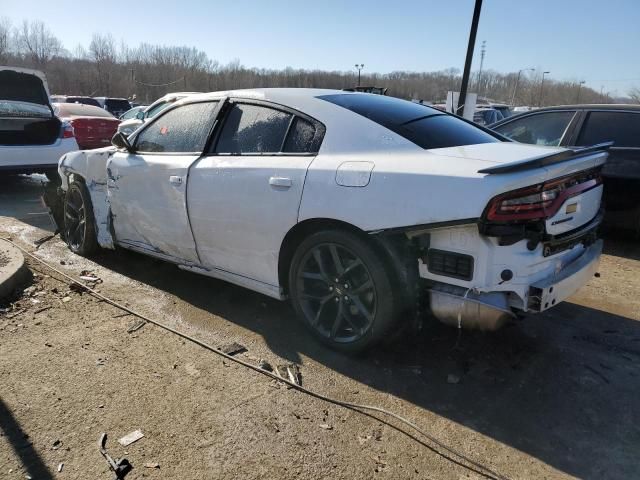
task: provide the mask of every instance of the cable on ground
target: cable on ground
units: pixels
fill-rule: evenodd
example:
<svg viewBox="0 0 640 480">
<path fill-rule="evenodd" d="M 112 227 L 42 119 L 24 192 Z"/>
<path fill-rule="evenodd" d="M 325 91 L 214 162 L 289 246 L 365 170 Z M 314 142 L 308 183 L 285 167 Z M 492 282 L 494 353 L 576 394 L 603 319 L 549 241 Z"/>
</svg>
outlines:
<svg viewBox="0 0 640 480">
<path fill-rule="evenodd" d="M 376 412 L 393 418 L 409 427 L 423 436 L 443 450 L 466 463 L 462 463 L 439 452 L 417 439 L 412 435 L 394 426 L 390 425 L 424 446 L 433 450 L 448 460 L 462 467 L 489 478 L 497 480 L 509 480 L 505 476 L 474 460 L 462 453 L 438 440 L 411 421 L 395 413 L 380 407 L 349 402 L 333 398 L 306 388 L 276 374 L 268 371 L 234 356 L 229 355 L 202 341 L 151 318 L 113 300 L 88 286 L 33 254 L 14 242 L 10 238 L 0 237 L 0 240 L 4 240 L 19 249 L 29 257 L 43 265 L 101 300 L 178 336 L 229 360 L 271 378 L 303 393 L 324 401 L 353 410 L 365 415 L 370 416 L 367 411 Z"/>
</svg>

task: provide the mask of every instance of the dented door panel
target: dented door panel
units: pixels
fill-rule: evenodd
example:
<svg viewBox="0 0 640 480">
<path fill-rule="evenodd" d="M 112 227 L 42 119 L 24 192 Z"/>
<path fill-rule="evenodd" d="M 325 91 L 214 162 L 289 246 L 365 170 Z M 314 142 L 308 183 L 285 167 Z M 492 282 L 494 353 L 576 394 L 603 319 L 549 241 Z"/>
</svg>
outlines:
<svg viewBox="0 0 640 480">
<path fill-rule="evenodd" d="M 107 184 L 114 232 L 118 244 L 137 248 L 182 262 L 198 264 L 196 249 L 187 214 L 186 197 L 186 183 L 189 166 L 198 158 L 197 154 L 177 154 L 173 155 L 153 154 L 133 154 L 125 152 L 116 152 L 107 163 Z"/>
</svg>

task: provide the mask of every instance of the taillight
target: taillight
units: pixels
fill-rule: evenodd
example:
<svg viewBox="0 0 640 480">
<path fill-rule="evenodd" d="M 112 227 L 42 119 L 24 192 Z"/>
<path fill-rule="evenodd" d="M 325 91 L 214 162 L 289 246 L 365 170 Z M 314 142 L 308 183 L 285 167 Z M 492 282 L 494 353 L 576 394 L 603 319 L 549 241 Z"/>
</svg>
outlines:
<svg viewBox="0 0 640 480">
<path fill-rule="evenodd" d="M 485 219 L 494 222 L 502 222 L 525 221 L 550 218 L 555 215 L 567 198 L 580 194 L 601 184 L 602 180 L 599 171 L 592 170 L 577 174 L 505 193 L 492 198 L 486 210 Z"/>
<path fill-rule="evenodd" d="M 63 121 L 62 126 L 61 138 L 73 138 L 74 136 L 74 130 L 72 124 L 69 122 L 64 122 Z"/>
</svg>

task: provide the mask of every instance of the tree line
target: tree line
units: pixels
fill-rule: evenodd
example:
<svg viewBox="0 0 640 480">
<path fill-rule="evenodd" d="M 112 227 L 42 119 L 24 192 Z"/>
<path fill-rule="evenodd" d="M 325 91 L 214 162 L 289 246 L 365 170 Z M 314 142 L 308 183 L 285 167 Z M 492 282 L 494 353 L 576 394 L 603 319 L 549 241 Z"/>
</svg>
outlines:
<svg viewBox="0 0 640 480">
<path fill-rule="evenodd" d="M 197 48 L 184 46 L 161 46 L 144 43 L 134 47 L 116 41 L 111 34 L 94 34 L 88 46 L 80 45 L 69 51 L 42 21 L 24 21 L 18 25 L 12 25 L 8 19 L 0 19 L 0 64 L 43 70 L 47 77 L 51 93 L 60 94 L 134 98 L 140 103 L 149 103 L 167 93 L 177 91 L 193 91 L 200 92 L 244 88 L 273 87 L 351 88 L 357 84 L 357 72 L 293 69 L 265 69 L 244 67 L 238 60 L 222 65 Z M 493 100 L 518 105 L 539 106 L 581 103 L 610 103 L 614 100 L 606 93 L 596 91 L 577 82 L 552 80 L 535 72 L 505 73 L 488 70 L 472 75 L 470 91 Z M 383 74 L 362 72 L 361 85 L 388 87 L 388 95 L 431 102 L 442 102 L 450 90 L 459 91 L 461 80 L 460 70 L 452 68 L 443 71 L 427 72 L 397 71 Z M 636 88 L 629 93 L 631 100 L 640 103 L 640 91 Z"/>
</svg>

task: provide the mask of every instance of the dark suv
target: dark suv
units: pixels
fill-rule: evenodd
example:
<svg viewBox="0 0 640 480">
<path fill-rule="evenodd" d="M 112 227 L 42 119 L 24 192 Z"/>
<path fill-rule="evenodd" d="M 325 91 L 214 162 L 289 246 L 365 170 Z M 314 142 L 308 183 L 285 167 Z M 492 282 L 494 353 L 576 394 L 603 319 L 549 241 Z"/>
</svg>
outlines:
<svg viewBox="0 0 640 480">
<path fill-rule="evenodd" d="M 615 142 L 603 170 L 603 176 L 605 180 L 604 198 L 609 222 L 635 230 L 640 233 L 640 105 L 596 105 L 575 105 L 550 107 L 528 112 L 502 120 L 489 127 L 512 140 L 524 143 L 553 146 L 586 146 L 611 141 Z"/>
</svg>

